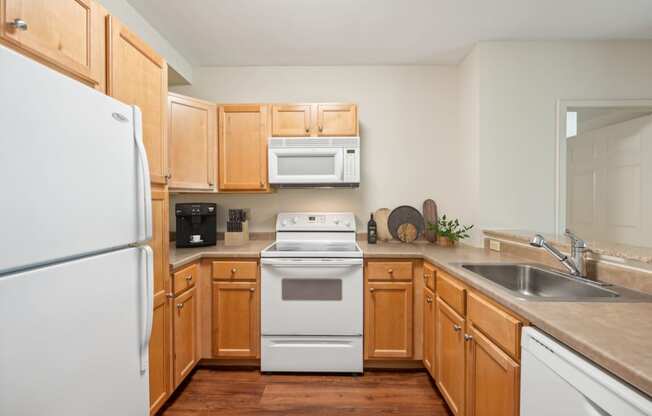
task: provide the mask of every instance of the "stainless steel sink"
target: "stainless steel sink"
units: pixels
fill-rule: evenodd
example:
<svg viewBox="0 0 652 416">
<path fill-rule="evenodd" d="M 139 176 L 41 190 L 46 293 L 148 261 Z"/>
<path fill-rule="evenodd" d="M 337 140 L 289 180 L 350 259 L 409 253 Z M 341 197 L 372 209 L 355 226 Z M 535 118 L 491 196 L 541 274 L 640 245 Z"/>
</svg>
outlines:
<svg viewBox="0 0 652 416">
<path fill-rule="evenodd" d="M 652 302 L 652 296 L 639 292 L 616 286 L 604 287 L 587 279 L 583 279 L 539 265 L 529 264 L 470 264 L 466 263 L 459 266 L 510 291 L 518 298 L 529 300 L 552 301 L 634 302 Z"/>
</svg>

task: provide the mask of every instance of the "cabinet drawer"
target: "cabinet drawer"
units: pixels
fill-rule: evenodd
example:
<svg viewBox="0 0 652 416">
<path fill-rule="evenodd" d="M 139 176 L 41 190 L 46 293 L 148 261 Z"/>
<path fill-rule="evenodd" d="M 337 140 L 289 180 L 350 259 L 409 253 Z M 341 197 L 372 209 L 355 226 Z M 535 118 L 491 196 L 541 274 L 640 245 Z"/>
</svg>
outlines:
<svg viewBox="0 0 652 416">
<path fill-rule="evenodd" d="M 471 323 L 508 354 L 513 358 L 517 359 L 519 354 L 520 333 L 522 325 L 521 321 L 494 305 L 488 301 L 473 293 L 469 293 L 467 302 L 468 312 L 468 318 Z"/>
<path fill-rule="evenodd" d="M 189 266 L 177 271 L 172 273 L 173 281 L 173 290 L 175 295 L 179 295 L 186 290 L 192 287 L 194 287 L 199 277 L 199 269 L 198 264 L 193 264 Z"/>
<path fill-rule="evenodd" d="M 428 263 L 424 263 L 424 267 L 423 274 L 425 286 L 427 287 L 434 292 L 435 290 L 435 282 L 437 274 L 437 270 L 432 265 Z"/>
<path fill-rule="evenodd" d="M 369 261 L 367 264 L 367 280 L 379 280 L 388 281 L 401 280 L 408 281 L 412 280 L 413 270 L 413 265 L 411 261 Z"/>
<path fill-rule="evenodd" d="M 212 275 L 213 279 L 222 280 L 235 280 L 256 281 L 258 274 L 258 265 L 257 261 L 214 261 L 212 267 Z"/>
<path fill-rule="evenodd" d="M 440 271 L 437 275 L 437 287 L 436 291 L 438 296 L 459 314 L 463 316 L 465 315 L 465 294 L 466 290 L 462 284 L 452 277 Z"/>
</svg>

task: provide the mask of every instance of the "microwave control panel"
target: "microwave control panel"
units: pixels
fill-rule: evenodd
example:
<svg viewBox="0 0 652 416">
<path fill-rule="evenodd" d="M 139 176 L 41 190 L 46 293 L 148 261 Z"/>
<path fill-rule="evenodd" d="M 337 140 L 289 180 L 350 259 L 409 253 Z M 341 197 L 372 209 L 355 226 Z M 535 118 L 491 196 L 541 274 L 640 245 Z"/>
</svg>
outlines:
<svg viewBox="0 0 652 416">
<path fill-rule="evenodd" d="M 359 152 L 359 148 L 344 148 L 343 178 L 344 182 L 359 182 L 359 160 L 360 156 Z"/>
</svg>

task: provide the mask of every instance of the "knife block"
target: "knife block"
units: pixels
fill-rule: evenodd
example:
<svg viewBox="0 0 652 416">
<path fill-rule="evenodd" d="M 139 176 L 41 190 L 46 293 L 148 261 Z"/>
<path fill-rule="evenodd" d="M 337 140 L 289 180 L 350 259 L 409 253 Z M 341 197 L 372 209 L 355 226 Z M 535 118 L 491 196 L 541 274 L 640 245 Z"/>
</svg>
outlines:
<svg viewBox="0 0 652 416">
<path fill-rule="evenodd" d="M 243 222 L 242 223 L 242 232 L 225 232 L 224 236 L 225 246 L 234 246 L 243 245 L 249 242 L 248 220 Z"/>
</svg>

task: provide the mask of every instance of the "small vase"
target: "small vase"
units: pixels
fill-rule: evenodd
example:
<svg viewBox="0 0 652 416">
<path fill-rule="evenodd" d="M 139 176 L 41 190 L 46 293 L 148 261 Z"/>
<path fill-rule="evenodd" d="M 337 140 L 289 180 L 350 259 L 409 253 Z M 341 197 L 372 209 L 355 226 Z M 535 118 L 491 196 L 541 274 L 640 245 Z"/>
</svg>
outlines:
<svg viewBox="0 0 652 416">
<path fill-rule="evenodd" d="M 438 236 L 436 241 L 437 245 L 444 247 L 454 247 L 456 243 L 456 241 L 449 238 L 448 237 Z"/>
</svg>

